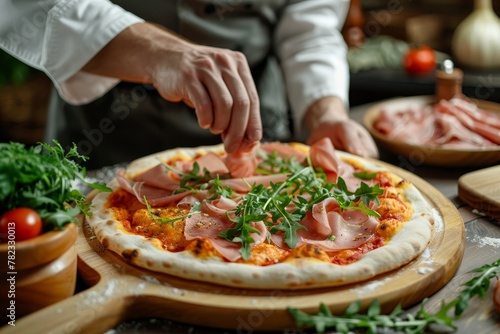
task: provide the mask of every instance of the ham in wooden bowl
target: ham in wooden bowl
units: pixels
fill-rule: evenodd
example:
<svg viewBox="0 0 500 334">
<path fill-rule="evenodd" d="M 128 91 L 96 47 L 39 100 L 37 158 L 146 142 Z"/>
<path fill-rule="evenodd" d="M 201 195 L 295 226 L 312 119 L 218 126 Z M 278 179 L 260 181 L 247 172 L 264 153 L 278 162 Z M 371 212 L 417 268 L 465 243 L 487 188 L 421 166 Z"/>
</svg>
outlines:
<svg viewBox="0 0 500 334">
<path fill-rule="evenodd" d="M 386 100 L 376 104 L 367 111 L 363 120 L 365 125 L 376 141 L 379 146 L 404 157 L 408 163 L 415 165 L 428 165 L 450 167 L 476 167 L 492 165 L 500 162 L 500 106 L 494 103 L 480 100 L 456 99 L 436 101 L 434 96 L 415 96 Z"/>
</svg>

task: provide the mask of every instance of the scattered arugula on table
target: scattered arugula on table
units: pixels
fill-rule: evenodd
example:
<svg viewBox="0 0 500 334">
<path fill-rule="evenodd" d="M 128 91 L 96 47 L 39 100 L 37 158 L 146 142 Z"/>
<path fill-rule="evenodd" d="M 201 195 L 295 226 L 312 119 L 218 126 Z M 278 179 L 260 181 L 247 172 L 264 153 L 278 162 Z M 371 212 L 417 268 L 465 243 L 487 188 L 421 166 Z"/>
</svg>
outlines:
<svg viewBox="0 0 500 334">
<path fill-rule="evenodd" d="M 322 333 L 328 329 L 334 329 L 338 332 L 346 334 L 356 330 L 361 330 L 369 334 L 375 334 L 385 330 L 395 330 L 410 334 L 420 334 L 430 330 L 432 325 L 444 326 L 449 329 L 455 329 L 454 321 L 458 319 L 465 310 L 471 298 L 477 296 L 483 300 L 490 285 L 490 280 L 500 274 L 500 259 L 490 264 L 487 264 L 471 271 L 480 274 L 463 284 L 464 288 L 456 298 L 447 303 L 442 302 L 439 310 L 435 314 L 428 313 L 425 309 L 425 299 L 415 315 L 409 314 L 404 315 L 404 311 L 399 305 L 389 314 L 382 314 L 379 301 L 374 300 L 365 314 L 360 314 L 361 302 L 357 301 L 349 305 L 343 316 L 334 316 L 325 304 L 321 303 L 317 314 L 311 315 L 292 307 L 287 308 L 289 312 L 293 317 L 298 326 L 314 327 L 317 332 Z"/>
<path fill-rule="evenodd" d="M 102 191 L 110 191 L 104 184 L 85 182 L 86 169 L 78 164 L 75 160 L 80 159 L 84 162 L 89 158 L 79 154 L 75 144 L 66 152 L 58 142 L 54 141 L 53 146 L 43 142 L 28 148 L 23 144 L 14 142 L 6 143 L 0 143 L 0 213 L 19 207 L 29 207 L 37 211 L 44 223 L 44 229 L 61 228 L 66 224 L 74 221 L 76 216 L 81 212 L 88 216 L 90 204 L 86 202 L 85 196 L 78 190 L 72 187 L 72 181 L 79 178 L 90 187 Z"/>
</svg>

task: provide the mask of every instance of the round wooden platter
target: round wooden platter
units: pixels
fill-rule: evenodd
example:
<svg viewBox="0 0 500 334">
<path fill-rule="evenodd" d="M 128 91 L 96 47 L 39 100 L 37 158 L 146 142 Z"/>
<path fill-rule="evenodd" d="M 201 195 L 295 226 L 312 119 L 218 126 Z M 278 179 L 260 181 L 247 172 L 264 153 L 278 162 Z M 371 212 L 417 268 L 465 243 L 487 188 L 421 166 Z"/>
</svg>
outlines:
<svg viewBox="0 0 500 334">
<path fill-rule="evenodd" d="M 459 149 L 430 146 L 424 146 L 393 139 L 387 136 L 376 129 L 374 125 L 380 114 L 384 109 L 390 113 L 395 113 L 411 109 L 418 110 L 430 105 L 436 102 L 435 97 L 430 95 L 423 96 L 414 96 L 397 98 L 393 98 L 378 102 L 368 109 L 363 118 L 363 123 L 378 144 L 389 151 L 402 156 L 411 163 L 428 165 L 442 167 L 481 167 L 490 166 L 494 164 L 500 163 L 500 146 L 495 146 L 491 148 L 481 148 Z M 477 106 L 483 109 L 500 114 L 500 104 L 483 100 L 471 99 Z"/>
<path fill-rule="evenodd" d="M 422 192 L 435 209 L 437 217 L 435 233 L 427 249 L 415 260 L 397 270 L 379 276 L 365 282 L 339 287 L 292 291 L 288 290 L 246 290 L 187 280 L 145 270 L 128 264 L 115 254 L 103 248 L 83 218 L 79 230 L 76 246 L 79 257 L 78 266 L 80 275 L 89 284 L 89 288 L 65 300 L 22 319 L 16 323 L 15 331 L 27 332 L 35 328 L 40 332 L 55 333 L 76 330 L 83 333 L 101 333 L 125 320 L 146 317 L 160 317 L 203 326 L 241 330 L 279 330 L 297 328 L 294 320 L 287 311 L 287 307 L 295 307 L 309 313 L 317 313 L 320 303 L 325 303 L 335 314 L 342 314 L 350 303 L 360 300 L 364 310 L 375 298 L 380 301 L 383 311 L 389 312 L 398 304 L 407 307 L 417 303 L 440 289 L 453 277 L 461 262 L 464 251 L 465 228 L 459 212 L 443 194 L 422 179 L 400 168 L 376 161 L 410 181 Z"/>
</svg>

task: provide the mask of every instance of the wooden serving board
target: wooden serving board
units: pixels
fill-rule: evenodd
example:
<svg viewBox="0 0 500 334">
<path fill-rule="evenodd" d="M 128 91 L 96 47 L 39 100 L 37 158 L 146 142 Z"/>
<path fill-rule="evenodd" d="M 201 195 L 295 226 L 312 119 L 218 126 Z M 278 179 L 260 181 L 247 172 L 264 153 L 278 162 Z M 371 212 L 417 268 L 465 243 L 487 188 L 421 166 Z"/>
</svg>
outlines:
<svg viewBox="0 0 500 334">
<path fill-rule="evenodd" d="M 420 257 L 403 267 L 365 282 L 340 287 L 293 291 L 239 289 L 185 280 L 163 274 L 151 272 L 128 264 L 115 254 L 105 249 L 95 237 L 89 226 L 82 220 L 76 245 L 79 257 L 78 267 L 81 276 L 92 287 L 59 303 L 19 320 L 15 326 L 0 333 L 27 333 L 33 330 L 43 333 L 65 333 L 77 330 L 82 333 L 102 333 L 125 320 L 147 317 L 157 317 L 171 319 L 196 325 L 249 331 L 278 330 L 297 328 L 286 308 L 294 307 L 309 313 L 316 313 L 321 302 L 326 303 L 334 313 L 342 314 L 350 303 L 360 300 L 364 310 L 375 298 L 380 300 L 384 312 L 389 312 L 398 304 L 407 307 L 417 303 L 440 289 L 453 277 L 461 262 L 464 251 L 465 230 L 462 218 L 457 210 L 445 196 L 425 181 L 403 169 L 376 161 L 415 184 L 430 202 L 441 219 L 437 219 L 435 232 L 429 246 Z"/>
<path fill-rule="evenodd" d="M 498 165 L 468 173 L 461 176 L 458 181 L 458 193 L 460 198 L 466 203 L 472 207 L 477 209 L 488 215 L 497 219 L 500 219 L 500 165 Z"/>
</svg>

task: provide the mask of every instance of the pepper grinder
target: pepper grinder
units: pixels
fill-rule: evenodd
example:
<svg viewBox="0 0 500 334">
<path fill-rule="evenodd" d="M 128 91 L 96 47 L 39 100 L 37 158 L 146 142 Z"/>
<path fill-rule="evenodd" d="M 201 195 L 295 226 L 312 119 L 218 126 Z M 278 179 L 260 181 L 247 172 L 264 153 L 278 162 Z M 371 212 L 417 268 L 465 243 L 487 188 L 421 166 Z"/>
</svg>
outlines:
<svg viewBox="0 0 500 334">
<path fill-rule="evenodd" d="M 462 90 L 463 75 L 463 71 L 459 69 L 454 67 L 454 63 L 450 59 L 447 59 L 440 63 L 435 75 L 436 81 L 435 95 L 438 103 L 441 99 L 449 100 L 455 97 L 463 97 Z"/>
</svg>

